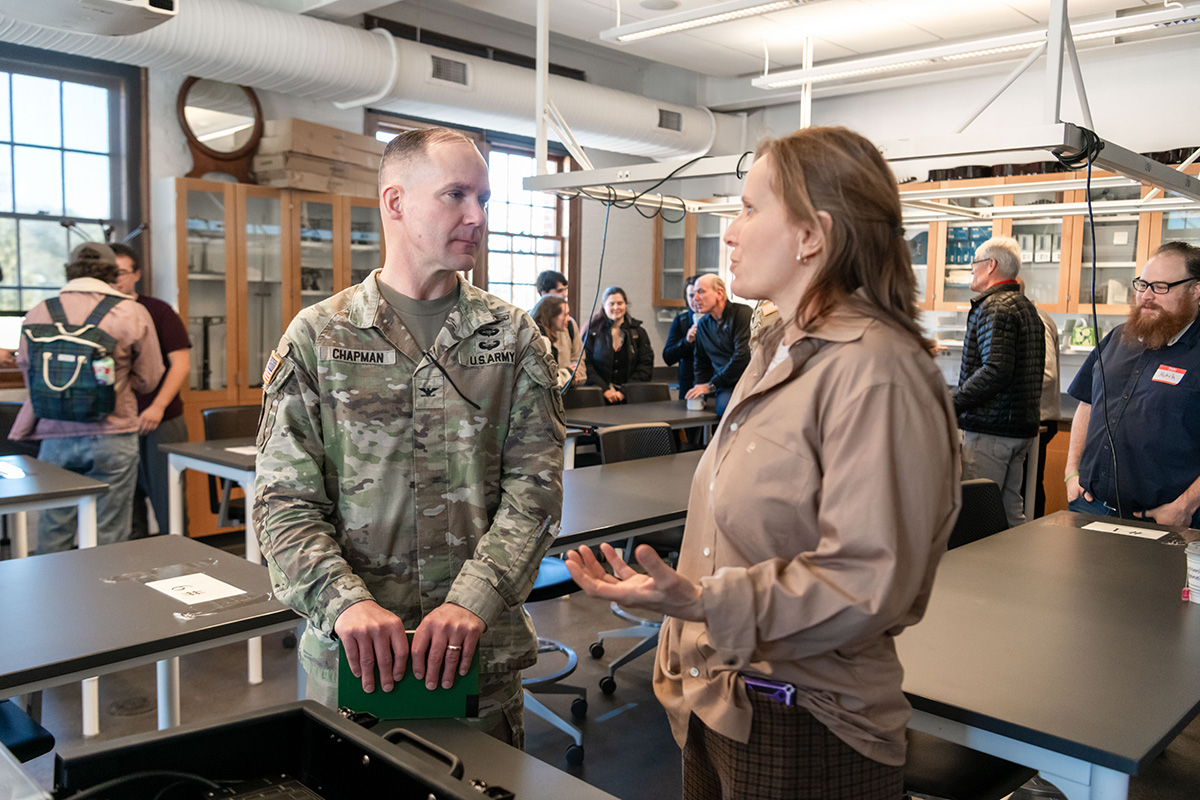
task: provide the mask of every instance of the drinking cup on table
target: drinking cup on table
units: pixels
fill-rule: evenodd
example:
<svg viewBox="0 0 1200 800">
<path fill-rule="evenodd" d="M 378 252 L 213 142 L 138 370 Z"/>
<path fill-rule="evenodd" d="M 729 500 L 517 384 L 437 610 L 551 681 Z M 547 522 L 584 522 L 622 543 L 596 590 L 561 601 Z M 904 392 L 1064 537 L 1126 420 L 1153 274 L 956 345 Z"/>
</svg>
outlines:
<svg viewBox="0 0 1200 800">
<path fill-rule="evenodd" d="M 1187 562 L 1187 586 L 1189 590 L 1189 601 L 1195 603 L 1200 603 L 1200 542 L 1192 542 L 1186 546 L 1185 550 Z"/>
<path fill-rule="evenodd" d="M 701 397 L 691 398 L 686 401 L 688 410 L 696 411 L 700 411 L 704 410 L 705 404 L 705 399 L 702 395 Z M 1200 558 L 1200 554 L 1198 554 L 1198 558 Z"/>
</svg>

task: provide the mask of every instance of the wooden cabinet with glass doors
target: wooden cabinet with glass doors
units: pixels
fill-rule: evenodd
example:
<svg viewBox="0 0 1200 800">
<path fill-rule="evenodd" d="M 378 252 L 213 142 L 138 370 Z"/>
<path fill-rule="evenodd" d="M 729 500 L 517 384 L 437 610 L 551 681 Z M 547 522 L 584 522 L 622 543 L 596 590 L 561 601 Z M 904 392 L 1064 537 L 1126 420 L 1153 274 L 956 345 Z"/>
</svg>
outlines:
<svg viewBox="0 0 1200 800">
<path fill-rule="evenodd" d="M 654 292 L 654 307 L 683 307 L 687 304 L 684 290 L 686 279 L 695 275 L 720 273 L 722 259 L 722 233 L 729 219 L 713 214 L 698 214 L 667 211 L 655 217 Z"/>
<path fill-rule="evenodd" d="M 261 400 L 265 361 L 297 312 L 359 281 L 382 264 L 382 236 L 377 200 L 191 179 L 176 180 L 176 232 L 179 312 L 187 324 L 191 342 L 191 374 L 183 395 L 190 439 L 204 439 L 203 409 L 227 405 L 257 405 Z M 221 531 L 210 509 L 207 476 L 188 473 L 188 534 L 205 535 Z"/>
<path fill-rule="evenodd" d="M 1091 193 L 1095 216 L 1095 245 L 1085 203 L 1087 196 L 1082 172 L 1060 173 L 926 184 L 907 184 L 901 188 L 902 195 L 920 191 L 922 199 L 932 196 L 928 190 L 946 191 L 947 196 L 934 202 L 981 209 L 995 208 L 993 219 L 937 219 L 931 222 L 905 221 L 904 227 L 918 281 L 918 302 L 922 309 L 966 312 L 975 293 L 969 289 L 971 261 L 976 247 L 994 234 L 1012 236 L 1022 246 L 1022 273 L 1030 297 L 1043 311 L 1072 314 L 1091 310 L 1093 254 L 1095 255 L 1097 312 L 1102 315 L 1126 315 L 1133 298 L 1131 283 L 1153 251 L 1164 241 L 1181 240 L 1200 245 L 1200 203 L 1195 210 L 1154 212 L 1132 207 L 1115 211 L 1103 208 L 1104 201 L 1144 199 L 1151 189 L 1108 173 L 1095 171 Z M 1191 174 L 1200 174 L 1200 164 L 1186 169 Z M 963 187 L 972 187 L 975 193 L 964 194 Z M 1045 205 L 1044 215 L 1037 208 Z"/>
</svg>

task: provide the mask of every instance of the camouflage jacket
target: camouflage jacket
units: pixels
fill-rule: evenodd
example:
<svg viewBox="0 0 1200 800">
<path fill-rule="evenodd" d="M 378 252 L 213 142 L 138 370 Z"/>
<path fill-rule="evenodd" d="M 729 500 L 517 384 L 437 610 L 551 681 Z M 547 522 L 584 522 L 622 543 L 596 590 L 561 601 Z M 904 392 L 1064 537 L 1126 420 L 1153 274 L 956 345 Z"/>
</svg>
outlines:
<svg viewBox="0 0 1200 800">
<path fill-rule="evenodd" d="M 425 615 L 446 601 L 460 605 L 480 616 L 487 626 L 480 643 L 481 667 L 484 672 L 516 671 L 536 661 L 536 636 L 522 605 L 558 528 L 561 513 L 564 412 L 556 387 L 556 366 L 533 320 L 523 311 L 460 280 L 460 297 L 426 357 L 378 291 L 377 270 L 362 283 L 303 311 L 290 324 L 264 375 L 264 404 L 259 428 L 254 518 L 277 596 L 309 620 L 301 650 L 306 669 L 337 669 L 331 634 L 338 615 L 355 602 L 373 598 L 415 630 Z"/>
</svg>

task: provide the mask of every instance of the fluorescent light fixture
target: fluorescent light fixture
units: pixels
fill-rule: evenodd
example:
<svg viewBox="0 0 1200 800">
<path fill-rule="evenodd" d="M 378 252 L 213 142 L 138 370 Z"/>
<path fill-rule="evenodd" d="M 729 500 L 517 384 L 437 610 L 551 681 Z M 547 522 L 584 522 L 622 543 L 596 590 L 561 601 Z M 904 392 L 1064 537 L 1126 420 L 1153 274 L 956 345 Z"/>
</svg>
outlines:
<svg viewBox="0 0 1200 800">
<path fill-rule="evenodd" d="M 949 63 L 1000 54 L 1031 50 L 1045 43 L 1046 32 L 1043 28 L 1001 36 L 903 51 L 885 55 L 849 60 L 803 69 L 790 70 L 753 78 L 750 85 L 762 89 L 775 89 L 901 70 L 913 67 Z M 1163 9 L 1147 13 L 1071 24 L 1073 39 L 1077 42 L 1116 37 L 1153 30 L 1173 32 L 1184 26 L 1200 22 L 1200 4 L 1192 4 L 1186 7 Z"/>
<path fill-rule="evenodd" d="M 1035 49 L 1041 45 L 1041 41 L 1031 41 L 1012 45 L 995 47 L 976 50 L 964 53 L 950 54 L 942 57 L 941 61 L 953 61 L 1000 54 L 1012 52 L 1018 52 Z"/>
<path fill-rule="evenodd" d="M 624 44 L 659 35 L 677 32 L 772 12 L 799 5 L 806 0 L 731 0 L 680 13 L 662 16 L 654 19 L 604 30 L 598 36 L 603 40 Z"/>
</svg>

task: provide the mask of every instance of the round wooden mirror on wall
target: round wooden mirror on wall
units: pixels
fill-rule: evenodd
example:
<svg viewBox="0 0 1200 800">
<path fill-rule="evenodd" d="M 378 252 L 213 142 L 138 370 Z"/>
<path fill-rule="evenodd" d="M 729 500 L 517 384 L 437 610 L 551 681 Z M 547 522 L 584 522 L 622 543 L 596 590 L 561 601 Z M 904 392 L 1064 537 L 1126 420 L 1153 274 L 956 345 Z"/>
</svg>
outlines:
<svg viewBox="0 0 1200 800">
<path fill-rule="evenodd" d="M 226 174 L 243 183 L 252 183 L 252 158 L 263 135 L 264 124 L 261 106 L 252 88 L 194 77 L 184 80 L 177 98 L 177 116 L 193 158 L 193 168 L 185 177 L 203 177 L 211 173 Z"/>
</svg>

